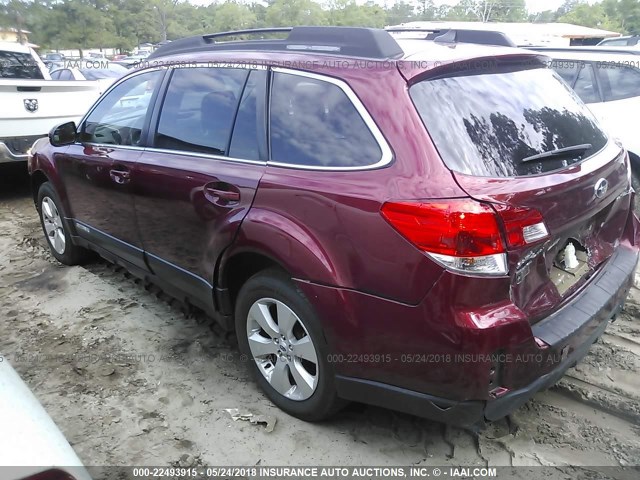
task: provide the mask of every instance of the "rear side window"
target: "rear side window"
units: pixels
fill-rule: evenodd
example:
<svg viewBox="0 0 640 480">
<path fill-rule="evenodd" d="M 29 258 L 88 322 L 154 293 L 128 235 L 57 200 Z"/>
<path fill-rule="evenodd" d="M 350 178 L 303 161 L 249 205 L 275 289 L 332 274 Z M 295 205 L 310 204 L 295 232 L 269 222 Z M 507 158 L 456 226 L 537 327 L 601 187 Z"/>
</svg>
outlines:
<svg viewBox="0 0 640 480">
<path fill-rule="evenodd" d="M 182 151 L 220 155 L 225 155 L 228 145 L 238 105 L 248 73 L 246 69 L 226 68 L 209 68 L 203 67 L 176 69 L 171 78 L 161 111 L 157 132 L 155 146 L 161 148 Z"/>
<path fill-rule="evenodd" d="M 603 88 L 605 101 L 611 101 L 624 99 L 633 97 L 640 96 L 640 71 L 634 68 L 621 65 L 611 65 L 604 63 L 599 66 L 598 71 Z"/>
<path fill-rule="evenodd" d="M 0 51 L 0 78 L 7 79 L 44 79 L 43 74 L 34 58 L 29 53 L 23 53 L 4 51 Z"/>
<path fill-rule="evenodd" d="M 229 156 L 240 159 L 261 160 L 260 149 L 265 140 L 264 129 L 265 124 L 264 109 L 264 100 L 266 96 L 266 82 L 267 72 L 263 70 L 255 70 L 250 73 L 239 105 L 230 145 Z"/>
<path fill-rule="evenodd" d="M 373 165 L 381 161 L 382 151 L 370 129 L 347 94 L 337 85 L 326 81 L 299 75 L 276 72 L 272 87 L 270 117 L 271 151 L 271 161 L 298 166 L 321 167 L 360 167 Z"/>
<path fill-rule="evenodd" d="M 588 109 L 551 69 L 517 70 L 496 67 L 498 69 L 473 75 L 462 75 L 421 81 L 410 88 L 410 95 L 445 164 L 454 171 L 476 176 L 503 177 L 535 175 L 563 168 L 597 152 L 605 146 L 607 138 Z M 580 153 L 534 160 L 529 157 L 555 150 L 589 143 L 592 147 Z"/>
</svg>

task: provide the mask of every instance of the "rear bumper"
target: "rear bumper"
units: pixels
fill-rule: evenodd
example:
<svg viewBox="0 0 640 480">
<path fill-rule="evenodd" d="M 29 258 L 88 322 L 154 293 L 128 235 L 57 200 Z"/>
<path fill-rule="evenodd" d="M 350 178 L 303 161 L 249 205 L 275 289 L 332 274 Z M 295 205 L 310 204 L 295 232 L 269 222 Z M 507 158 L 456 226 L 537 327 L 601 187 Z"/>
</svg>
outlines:
<svg viewBox="0 0 640 480">
<path fill-rule="evenodd" d="M 10 145 L 15 145 L 19 144 L 26 149 L 26 145 L 32 147 L 35 142 L 46 135 L 40 135 L 38 136 L 34 136 L 14 138 L 8 140 L 6 139 L 0 139 L 0 163 L 21 162 L 26 162 L 28 159 L 28 153 L 23 153 L 20 151 L 16 151 L 15 148 L 11 148 Z M 22 151 L 24 151 L 23 147 Z"/>
<path fill-rule="evenodd" d="M 20 154 L 14 154 L 4 143 L 0 142 L 0 163 L 18 162 L 22 161 L 26 162 L 28 158 L 27 154 L 22 155 Z"/>
<path fill-rule="evenodd" d="M 632 285 L 639 255 L 636 249 L 620 247 L 589 285 L 570 303 L 552 315 L 532 327 L 532 335 L 548 344 L 551 355 L 561 359 L 551 370 L 538 378 L 525 387 L 510 391 L 498 398 L 487 402 L 485 417 L 489 420 L 499 419 L 519 408 L 537 392 L 554 384 L 563 376 L 566 371 L 586 356 L 590 347 L 604 332 L 609 322 L 620 311 Z"/>
<path fill-rule="evenodd" d="M 523 332 L 523 322 L 473 330 L 468 334 L 455 329 L 445 329 L 446 322 L 438 321 L 431 325 L 425 322 L 424 306 L 410 307 L 357 294 L 298 282 L 308 296 L 319 301 L 321 318 L 329 319 L 327 332 L 332 349 L 344 363 L 335 363 L 337 395 L 348 400 L 358 401 L 448 423 L 469 426 L 484 420 L 496 420 L 516 410 L 540 390 L 551 386 L 571 367 L 586 355 L 590 347 L 603 333 L 611 318 L 617 314 L 630 290 L 639 256 L 636 248 L 622 245 L 582 291 L 568 304 L 549 317 Z M 524 344 L 526 360 L 512 358 L 503 368 L 518 373 L 527 370 L 533 379 L 527 384 L 504 388 L 495 399 L 488 394 L 485 360 L 459 360 L 456 353 L 445 353 L 447 346 L 442 347 L 442 339 L 430 346 L 425 342 L 438 336 L 438 327 L 457 342 L 462 357 L 468 352 L 494 351 L 499 344 L 509 348 L 524 335 L 529 338 L 527 342 L 515 345 L 514 352 Z M 409 362 L 402 354 L 402 347 L 396 347 L 396 340 L 406 345 L 415 337 L 428 351 L 435 352 L 419 364 L 412 355 Z M 351 337 L 346 347 L 337 340 L 353 331 L 364 315 L 364 319 L 357 330 L 361 338 Z M 339 319 L 335 305 L 341 305 L 349 315 Z M 354 351 L 364 341 L 372 354 Z M 484 397 L 474 388 L 476 382 L 483 385 Z M 540 347 L 535 343 L 535 336 L 547 345 Z M 405 330 L 400 338 L 393 327 Z M 430 382 L 419 383 L 418 375 Z M 531 358 L 544 357 L 542 361 Z M 364 330 L 365 322 L 370 328 Z"/>
</svg>

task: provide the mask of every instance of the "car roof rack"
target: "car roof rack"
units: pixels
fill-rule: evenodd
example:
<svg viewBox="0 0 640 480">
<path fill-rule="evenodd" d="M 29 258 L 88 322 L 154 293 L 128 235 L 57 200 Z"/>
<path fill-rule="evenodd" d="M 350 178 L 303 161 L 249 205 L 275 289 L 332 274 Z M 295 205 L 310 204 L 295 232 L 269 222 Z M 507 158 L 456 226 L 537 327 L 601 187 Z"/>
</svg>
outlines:
<svg viewBox="0 0 640 480">
<path fill-rule="evenodd" d="M 391 33 L 407 33 L 426 34 L 423 39 L 445 44 L 464 43 L 510 47 L 516 47 L 516 44 L 504 33 L 499 31 L 466 29 L 432 29 L 404 27 L 390 27 L 385 30 Z"/>
<path fill-rule="evenodd" d="M 389 33 L 382 29 L 351 27 L 333 27 L 298 26 L 290 27 L 265 28 L 231 31 L 189 37 L 177 40 L 162 46 L 150 55 L 149 60 L 170 55 L 209 51 L 246 50 L 309 52 L 358 57 L 380 59 L 400 58 L 404 55 L 403 50 Z M 244 36 L 261 36 L 257 39 L 228 39 L 230 37 L 241 37 Z M 289 34 L 284 38 L 265 38 L 275 34 Z M 219 41 L 227 37 L 227 41 Z"/>
</svg>

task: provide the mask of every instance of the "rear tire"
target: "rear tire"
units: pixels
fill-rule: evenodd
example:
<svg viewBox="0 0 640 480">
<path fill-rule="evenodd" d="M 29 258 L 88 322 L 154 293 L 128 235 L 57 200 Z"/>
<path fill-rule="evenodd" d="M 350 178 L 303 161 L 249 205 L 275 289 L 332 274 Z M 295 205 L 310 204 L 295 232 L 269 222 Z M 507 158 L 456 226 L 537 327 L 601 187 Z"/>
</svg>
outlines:
<svg viewBox="0 0 640 480">
<path fill-rule="evenodd" d="M 235 325 L 240 351 L 250 359 L 249 366 L 258 384 L 272 402 L 288 414 L 307 421 L 318 421 L 328 418 L 338 411 L 345 403 L 337 397 L 333 367 L 328 361 L 328 348 L 317 315 L 308 300 L 285 273 L 278 270 L 266 270 L 253 276 L 244 284 L 239 293 L 235 311 Z"/>
<path fill-rule="evenodd" d="M 62 208 L 62 204 L 55 190 L 50 182 L 45 182 L 40 187 L 38 192 L 37 207 L 41 225 L 50 250 L 53 256 L 61 263 L 71 266 L 81 264 L 89 260 L 92 256 L 91 252 L 81 247 L 74 245 L 70 234 L 71 230 L 68 222 Z"/>
</svg>

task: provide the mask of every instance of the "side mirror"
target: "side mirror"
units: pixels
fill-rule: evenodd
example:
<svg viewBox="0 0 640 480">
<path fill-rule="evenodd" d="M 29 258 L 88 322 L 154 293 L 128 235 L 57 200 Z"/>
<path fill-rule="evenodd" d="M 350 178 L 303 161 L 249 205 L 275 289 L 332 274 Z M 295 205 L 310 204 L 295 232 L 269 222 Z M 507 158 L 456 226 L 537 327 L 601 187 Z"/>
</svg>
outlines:
<svg viewBox="0 0 640 480">
<path fill-rule="evenodd" d="M 77 132 L 77 128 L 75 122 L 68 122 L 55 127 L 51 130 L 49 134 L 49 140 L 52 146 L 58 147 L 73 144 L 76 140 Z"/>
</svg>

